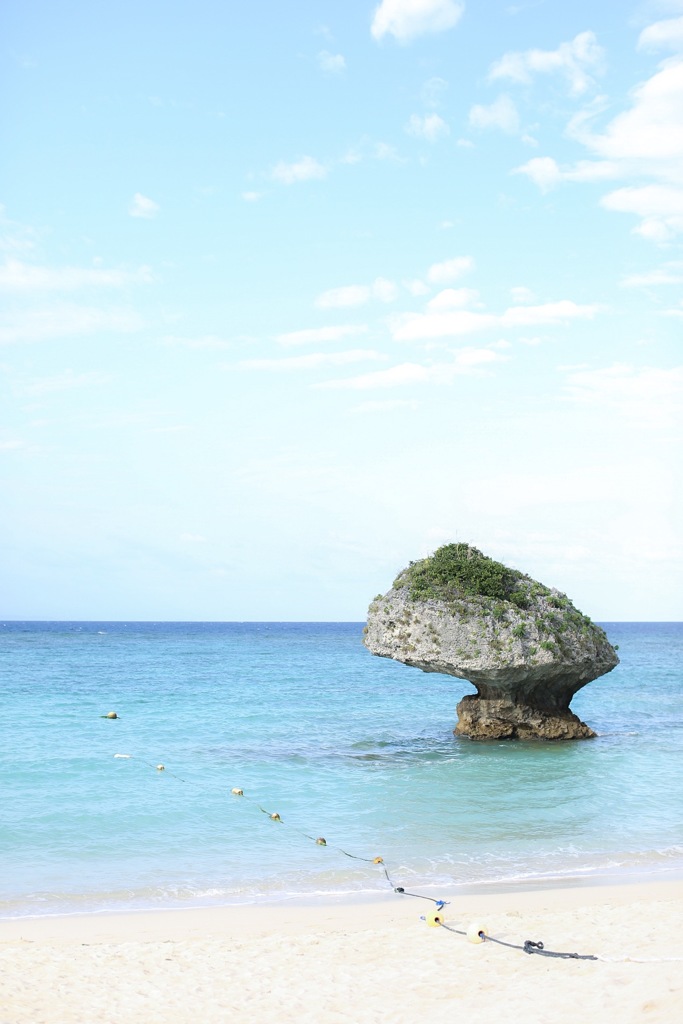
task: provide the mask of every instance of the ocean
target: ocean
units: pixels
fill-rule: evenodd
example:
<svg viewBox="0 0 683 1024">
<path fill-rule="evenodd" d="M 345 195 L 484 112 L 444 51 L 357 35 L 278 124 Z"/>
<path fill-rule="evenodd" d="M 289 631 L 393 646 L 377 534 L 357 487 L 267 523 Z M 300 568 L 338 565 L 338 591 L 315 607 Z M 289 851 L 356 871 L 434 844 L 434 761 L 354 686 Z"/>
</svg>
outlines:
<svg viewBox="0 0 683 1024">
<path fill-rule="evenodd" d="M 453 737 L 456 703 L 474 688 L 460 679 L 430 674 L 370 655 L 362 645 L 362 623 L 0 622 L 0 856 L 0 917 L 114 910 L 180 907 L 390 893 L 393 885 L 438 896 L 439 889 L 602 882 L 683 875 L 683 623 L 602 623 L 612 643 L 619 645 L 620 666 L 578 693 L 571 708 L 599 734 L 596 740 L 557 744 L 499 742 L 482 745 Z"/>
</svg>

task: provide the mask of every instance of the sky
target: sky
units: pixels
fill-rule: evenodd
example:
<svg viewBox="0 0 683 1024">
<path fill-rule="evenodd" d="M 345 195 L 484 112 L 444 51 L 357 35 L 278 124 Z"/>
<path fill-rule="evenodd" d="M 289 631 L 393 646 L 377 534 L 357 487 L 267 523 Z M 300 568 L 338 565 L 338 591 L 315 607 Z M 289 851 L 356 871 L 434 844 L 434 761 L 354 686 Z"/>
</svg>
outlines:
<svg viewBox="0 0 683 1024">
<path fill-rule="evenodd" d="M 360 620 L 402 567 L 449 541 L 466 542 L 568 594 L 581 610 L 599 620 L 683 620 L 681 459 L 683 375 L 683 0 L 296 0 L 152 0 L 93 5 L 92 0 L 7 0 L 0 16 L 2 156 L 0 160 L 0 615 L 6 619 L 169 620 Z"/>
</svg>

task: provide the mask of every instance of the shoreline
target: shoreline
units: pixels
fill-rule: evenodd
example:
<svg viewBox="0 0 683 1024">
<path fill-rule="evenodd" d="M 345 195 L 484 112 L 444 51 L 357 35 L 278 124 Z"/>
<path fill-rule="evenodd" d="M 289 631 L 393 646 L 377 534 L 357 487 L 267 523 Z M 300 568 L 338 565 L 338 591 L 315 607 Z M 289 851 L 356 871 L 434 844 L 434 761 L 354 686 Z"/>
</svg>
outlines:
<svg viewBox="0 0 683 1024">
<path fill-rule="evenodd" d="M 339 922 L 364 927 L 370 919 L 376 922 L 413 916 L 418 919 L 431 909 L 437 899 L 446 903 L 445 913 L 449 916 L 494 912 L 502 913 L 562 909 L 646 901 L 683 901 L 683 878 L 571 885 L 518 885 L 465 891 L 457 887 L 439 890 L 439 895 L 386 892 L 315 897 L 297 896 L 272 902 L 267 900 L 209 906 L 167 907 L 116 910 L 106 909 L 84 912 L 0 918 L 0 944 L 20 938 L 25 941 L 44 941 L 61 940 L 67 935 L 99 935 L 102 941 L 122 941 L 127 933 L 183 937 L 189 924 L 193 930 L 225 928 L 239 932 L 252 930 L 259 917 L 258 930 L 266 929 L 276 922 L 290 924 L 299 918 L 311 927 L 318 918 L 322 922 Z"/>
<path fill-rule="evenodd" d="M 79 894 L 86 907 L 77 906 L 78 895 L 73 897 L 74 902 L 65 907 L 43 910 L 26 906 L 17 913 L 0 913 L 0 931 L 3 924 L 22 921 L 98 917 L 121 915 L 165 914 L 252 908 L 304 907 L 381 904 L 401 896 L 390 884 L 383 888 L 355 890 L 278 893 L 252 893 L 223 899 L 219 897 L 212 902 L 192 902 L 191 896 L 184 903 L 176 898 L 133 905 L 112 906 L 110 902 L 88 905 L 88 894 Z M 443 885 L 433 882 L 408 884 L 403 888 L 421 898 L 429 900 L 440 899 L 448 892 L 448 901 L 482 897 L 564 891 L 580 892 L 586 890 L 683 883 L 683 864 L 664 869 L 660 864 L 656 869 L 635 868 L 556 875 L 542 875 L 518 878 L 452 882 Z"/>
<path fill-rule="evenodd" d="M 526 1019 L 551 1024 L 575 1024 L 577 1019 L 599 1022 L 608 1014 L 623 1024 L 651 1021 L 662 1024 L 683 1018 L 683 936 L 679 927 L 683 911 L 683 881 L 653 880 L 639 883 L 464 894 L 453 890 L 440 896 L 451 901 L 441 911 L 447 928 L 428 926 L 424 919 L 434 904 L 389 892 L 382 899 L 360 902 L 211 907 L 0 920 L 0 1019 L 3 1024 L 92 1024 L 246 1024 L 256 1019 L 274 1024 L 418 1024 L 452 1024 L 455 1014 L 492 1018 L 501 1024 Z M 475 944 L 448 928 L 466 930 L 471 923 L 503 943 L 543 942 L 546 950 L 600 958 L 596 960 L 551 958 L 501 946 L 491 941 Z"/>
</svg>

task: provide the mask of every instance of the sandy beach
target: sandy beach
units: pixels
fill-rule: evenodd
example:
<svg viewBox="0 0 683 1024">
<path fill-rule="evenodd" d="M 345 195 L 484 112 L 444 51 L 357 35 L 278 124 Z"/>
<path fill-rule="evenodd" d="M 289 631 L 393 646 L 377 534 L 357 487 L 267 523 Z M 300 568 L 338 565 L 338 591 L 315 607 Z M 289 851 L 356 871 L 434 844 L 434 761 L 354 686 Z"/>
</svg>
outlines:
<svg viewBox="0 0 683 1024">
<path fill-rule="evenodd" d="M 683 881 L 459 895 L 443 910 L 445 924 L 461 930 L 476 922 L 487 934 L 506 942 L 543 941 L 546 950 L 598 955 L 596 960 L 558 959 L 529 954 L 488 941 L 480 945 L 420 918 L 434 906 L 422 900 L 391 894 L 370 902 L 237 907 L 7 920 L 0 922 L 0 1021 L 4 1024 L 169 1024 L 260 1021 L 275 1022 L 451 1022 L 456 1018 L 535 1022 L 648 1021 L 670 1024 L 683 1018 Z"/>
</svg>

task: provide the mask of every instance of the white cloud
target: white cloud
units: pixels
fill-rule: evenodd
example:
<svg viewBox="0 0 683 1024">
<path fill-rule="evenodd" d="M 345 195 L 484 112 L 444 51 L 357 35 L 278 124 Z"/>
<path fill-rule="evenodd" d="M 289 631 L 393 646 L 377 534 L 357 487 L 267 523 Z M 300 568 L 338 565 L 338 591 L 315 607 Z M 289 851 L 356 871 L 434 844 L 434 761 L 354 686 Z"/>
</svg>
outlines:
<svg viewBox="0 0 683 1024">
<path fill-rule="evenodd" d="M 535 301 L 536 296 L 530 289 L 525 286 L 514 286 L 510 290 L 512 301 L 517 304 L 529 304 Z"/>
<path fill-rule="evenodd" d="M 318 65 L 321 70 L 328 74 L 338 74 L 342 72 L 346 69 L 346 61 L 343 55 L 339 54 L 332 54 L 325 50 L 318 52 L 317 59 Z"/>
<path fill-rule="evenodd" d="M 451 384 L 456 377 L 464 375 L 479 374 L 484 368 L 505 358 L 490 349 L 464 348 L 455 352 L 451 361 L 427 365 L 410 362 L 399 364 L 386 370 L 380 370 L 350 378 L 342 378 L 321 383 L 316 386 L 323 389 L 338 389 L 359 390 L 384 389 L 422 384 Z"/>
<path fill-rule="evenodd" d="M 441 291 L 428 302 L 427 309 L 430 312 L 441 312 L 446 310 L 459 309 L 477 304 L 479 297 L 479 293 L 476 289 L 461 288 L 457 289 L 449 288 Z"/>
<path fill-rule="evenodd" d="M 341 325 L 307 329 L 276 335 L 276 341 L 280 344 L 286 346 L 296 346 L 314 343 L 331 342 L 337 342 L 347 337 L 360 335 L 367 332 L 367 325 Z"/>
<path fill-rule="evenodd" d="M 65 267 L 51 268 L 33 265 L 14 259 L 8 259 L 0 269 L 0 289 L 16 292 L 61 291 L 71 291 L 86 287 L 121 287 L 133 283 L 148 283 L 154 279 L 149 267 L 144 266 L 133 272 L 92 268 Z"/>
<path fill-rule="evenodd" d="M 504 326 L 527 326 L 541 324 L 559 324 L 578 319 L 591 319 L 599 312 L 600 307 L 596 305 L 579 305 L 570 300 L 561 300 L 556 302 L 533 306 L 517 306 L 509 308 L 500 318 L 500 323 Z"/>
<path fill-rule="evenodd" d="M 30 381 L 21 387 L 22 393 L 32 397 L 37 397 L 82 388 L 89 388 L 107 383 L 112 380 L 110 375 L 95 371 L 76 373 L 70 368 L 61 373 L 48 378 L 38 378 Z"/>
<path fill-rule="evenodd" d="M 105 331 L 128 333 L 138 330 L 144 325 L 138 314 L 125 309 L 103 309 L 66 304 L 60 306 L 37 310 L 31 310 L 10 314 L 0 325 L 0 343 L 11 343 L 19 341 L 36 341 L 76 334 L 80 335 Z"/>
<path fill-rule="evenodd" d="M 539 188 L 542 192 L 546 193 L 560 183 L 563 179 L 563 175 L 556 161 L 550 157 L 538 157 L 531 160 L 525 164 L 514 169 L 512 173 L 527 175 Z"/>
<path fill-rule="evenodd" d="M 665 49 L 683 50 L 683 17 L 656 22 L 642 31 L 638 40 L 638 48 L 650 51 Z"/>
<path fill-rule="evenodd" d="M 231 347 L 232 343 L 227 340 L 215 335 L 206 335 L 191 337 L 172 335 L 165 335 L 162 340 L 163 344 L 170 346 L 185 347 L 192 350 L 223 350 Z"/>
<path fill-rule="evenodd" d="M 443 311 L 432 311 L 422 314 L 407 314 L 396 318 L 393 324 L 393 338 L 397 341 L 417 341 L 438 338 L 462 336 L 501 327 L 507 328 L 524 327 L 535 325 L 553 325 L 564 324 L 577 319 L 592 319 L 600 309 L 596 306 L 581 306 L 569 300 L 562 300 L 557 302 L 534 306 L 513 306 L 501 314 L 497 314 L 459 309 Z"/>
<path fill-rule="evenodd" d="M 622 287 L 647 287 L 683 283 L 683 261 L 670 261 L 653 270 L 638 274 L 630 274 L 621 281 Z"/>
<path fill-rule="evenodd" d="M 683 231 L 683 188 L 678 188 L 668 185 L 653 184 L 644 186 L 630 186 L 619 189 L 601 199 L 601 205 L 610 210 L 635 214 L 643 220 L 636 231 L 645 237 L 658 241 L 664 241 Z"/>
<path fill-rule="evenodd" d="M 602 204 L 606 209 L 629 213 L 641 218 L 636 232 L 653 241 L 665 241 L 683 232 L 683 68 L 683 60 L 672 58 L 665 61 L 654 75 L 632 91 L 630 108 L 613 118 L 602 132 L 591 131 L 589 115 L 573 118 L 569 132 L 572 137 L 594 153 L 600 159 L 580 161 L 571 167 L 563 169 L 550 157 L 537 158 L 516 169 L 515 173 L 527 174 L 544 192 L 564 181 L 587 182 L 620 178 L 635 181 L 603 197 Z"/>
<path fill-rule="evenodd" d="M 335 389 L 366 390 L 376 388 L 388 388 L 426 382 L 429 378 L 429 370 L 420 364 L 412 363 L 404 363 L 389 369 L 366 374 L 360 376 L 327 381 L 319 385 L 320 388 Z"/>
<path fill-rule="evenodd" d="M 316 300 L 315 305 L 319 308 L 344 308 L 360 306 L 368 302 L 371 296 L 371 290 L 368 286 L 354 285 L 350 285 L 328 290 L 321 294 Z"/>
<path fill-rule="evenodd" d="M 454 27 L 462 15 L 465 4 L 456 0 L 383 0 L 374 12 L 371 30 L 373 37 L 378 40 L 390 34 L 400 43 L 405 43 L 422 34 L 441 32 Z"/>
<path fill-rule="evenodd" d="M 420 279 L 414 279 L 401 282 L 408 292 L 409 291 L 411 295 L 418 297 L 429 294 L 430 290 L 428 286 Z"/>
<path fill-rule="evenodd" d="M 384 278 L 378 277 L 372 285 L 372 297 L 386 303 L 394 302 L 398 296 L 398 286 L 392 281 Z"/>
<path fill-rule="evenodd" d="M 475 333 L 496 327 L 500 321 L 492 314 L 480 313 L 464 310 L 455 310 L 446 312 L 432 312 L 424 314 L 407 314 L 396 319 L 392 333 L 395 341 L 416 341 L 446 337 L 455 337 Z"/>
<path fill-rule="evenodd" d="M 325 366 L 339 366 L 357 362 L 382 360 L 387 357 L 373 350 L 349 350 L 335 353 L 314 353 L 298 356 L 270 359 L 258 359 L 242 361 L 239 365 L 242 369 L 273 371 L 282 371 L 315 369 Z"/>
<path fill-rule="evenodd" d="M 455 258 L 434 264 L 429 269 L 427 275 L 429 281 L 434 284 L 447 284 L 456 280 L 474 267 L 474 262 L 472 258 L 468 256 Z"/>
<path fill-rule="evenodd" d="M 140 193 L 135 193 L 128 210 L 130 216 L 138 218 L 151 219 L 155 217 L 160 211 L 160 207 L 158 203 Z"/>
<path fill-rule="evenodd" d="M 471 108 L 469 115 L 469 122 L 471 126 L 481 129 L 492 128 L 497 128 L 508 134 L 515 134 L 519 131 L 520 121 L 516 106 L 509 96 L 502 94 L 489 106 L 476 105 Z"/>
<path fill-rule="evenodd" d="M 357 307 L 375 299 L 387 303 L 394 301 L 398 295 L 398 287 L 394 282 L 378 277 L 371 286 L 359 285 L 351 285 L 328 290 L 318 296 L 315 303 L 316 307 L 324 309 Z"/>
<path fill-rule="evenodd" d="M 443 94 L 448 87 L 448 82 L 439 76 L 433 76 L 425 82 L 421 90 L 420 95 L 423 103 L 428 107 L 436 107 L 440 105 Z"/>
<path fill-rule="evenodd" d="M 25 254 L 35 249 L 36 239 L 36 232 L 31 228 L 14 222 L 7 218 L 4 205 L 0 204 L 0 251 L 15 254 Z"/>
<path fill-rule="evenodd" d="M 247 202 L 256 202 L 262 198 L 262 193 L 255 191 L 246 191 L 242 193 L 242 199 Z"/>
<path fill-rule="evenodd" d="M 545 193 L 565 181 L 582 182 L 604 181 L 613 179 L 619 176 L 619 168 L 617 163 L 610 161 L 579 161 L 570 168 L 562 170 L 555 160 L 549 157 L 538 157 L 517 168 L 513 169 L 512 174 L 525 174 Z"/>
<path fill-rule="evenodd" d="M 602 157 L 614 161 L 629 161 L 628 169 L 654 172 L 661 176 L 671 175 L 670 180 L 680 181 L 680 163 L 683 152 L 683 60 L 670 59 L 663 64 L 657 73 L 633 90 L 633 107 L 612 119 L 603 134 L 592 134 L 587 131 L 576 131 L 576 137 Z"/>
<path fill-rule="evenodd" d="M 374 147 L 373 154 L 374 158 L 378 160 L 388 160 L 400 162 L 402 159 L 399 155 L 395 146 L 382 142 L 377 142 Z"/>
<path fill-rule="evenodd" d="M 636 367 L 625 364 L 615 364 L 609 367 L 593 370 L 581 370 L 567 375 L 566 392 L 569 398 L 580 403 L 596 405 L 600 408 L 612 406 L 630 418 L 637 418 L 642 426 L 666 426 L 680 418 L 683 410 L 683 366 L 668 368 Z"/>
<path fill-rule="evenodd" d="M 304 156 L 297 161 L 289 163 L 282 161 L 278 162 L 271 172 L 272 179 L 286 185 L 314 179 L 322 179 L 326 177 L 327 169 L 315 159 L 309 156 Z"/>
<path fill-rule="evenodd" d="M 448 135 L 450 130 L 445 121 L 437 113 L 433 113 L 422 116 L 413 113 L 405 127 L 405 129 L 408 134 L 415 137 L 422 138 L 429 142 L 435 142 L 440 138 Z"/>
<path fill-rule="evenodd" d="M 369 413 L 384 413 L 404 410 L 412 412 L 418 410 L 420 402 L 409 399 L 388 399 L 384 400 L 369 400 L 352 407 L 351 412 L 362 414 Z"/>
<path fill-rule="evenodd" d="M 572 95 L 581 95 L 595 83 L 589 71 L 596 74 L 601 71 L 604 58 L 604 52 L 597 42 L 595 34 L 589 30 L 578 34 L 572 41 L 562 43 L 555 51 L 545 51 L 533 49 L 522 52 L 509 52 L 493 65 L 489 73 L 489 80 L 493 81 L 505 79 L 520 83 L 530 83 L 536 74 L 560 73 L 566 78 Z"/>
</svg>

